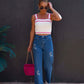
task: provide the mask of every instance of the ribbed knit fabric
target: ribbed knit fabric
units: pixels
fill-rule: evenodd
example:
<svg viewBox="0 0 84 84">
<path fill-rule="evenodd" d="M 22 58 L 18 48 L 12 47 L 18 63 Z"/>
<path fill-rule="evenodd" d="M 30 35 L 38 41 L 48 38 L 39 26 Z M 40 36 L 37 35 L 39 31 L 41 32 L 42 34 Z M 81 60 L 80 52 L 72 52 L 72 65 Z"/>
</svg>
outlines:
<svg viewBox="0 0 84 84">
<path fill-rule="evenodd" d="M 35 20 L 35 33 L 38 34 L 51 34 L 52 30 L 52 20 L 50 18 L 50 13 L 48 13 L 48 19 L 38 19 L 38 17 L 36 13 L 35 16 L 36 19 Z"/>
</svg>

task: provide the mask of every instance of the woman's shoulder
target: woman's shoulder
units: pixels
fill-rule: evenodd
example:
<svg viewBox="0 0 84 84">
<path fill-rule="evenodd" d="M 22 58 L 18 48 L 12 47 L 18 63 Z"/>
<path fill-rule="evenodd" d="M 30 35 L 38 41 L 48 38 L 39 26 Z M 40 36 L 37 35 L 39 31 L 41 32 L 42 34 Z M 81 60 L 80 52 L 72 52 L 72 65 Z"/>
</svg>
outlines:
<svg viewBox="0 0 84 84">
<path fill-rule="evenodd" d="M 52 18 L 52 13 L 48 12 L 49 15 L 50 13 L 50 18 Z"/>
<path fill-rule="evenodd" d="M 39 13 L 35 13 L 31 16 L 35 19 L 36 19 L 36 15 Z"/>
<path fill-rule="evenodd" d="M 37 14 L 40 12 L 36 13 L 35 13 L 32 15 L 36 21 L 37 17 Z"/>
<path fill-rule="evenodd" d="M 34 17 L 35 17 L 36 13 L 35 13 L 31 16 Z"/>
<path fill-rule="evenodd" d="M 50 14 L 50 18 L 52 21 L 52 13 L 48 12 L 46 13 Z"/>
<path fill-rule="evenodd" d="M 35 20 L 35 15 L 36 13 L 32 15 L 31 19 L 34 20 Z"/>
</svg>

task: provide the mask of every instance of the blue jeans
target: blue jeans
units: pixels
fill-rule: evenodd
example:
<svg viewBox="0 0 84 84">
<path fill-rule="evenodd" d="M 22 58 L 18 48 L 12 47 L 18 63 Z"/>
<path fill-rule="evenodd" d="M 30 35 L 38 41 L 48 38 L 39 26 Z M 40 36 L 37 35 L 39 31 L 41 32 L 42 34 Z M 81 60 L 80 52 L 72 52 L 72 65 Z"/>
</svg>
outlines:
<svg viewBox="0 0 84 84">
<path fill-rule="evenodd" d="M 42 67 L 42 63 L 44 63 L 45 76 L 47 77 L 45 77 L 47 82 L 50 84 L 51 80 L 52 66 L 52 65 L 54 61 L 54 56 L 53 52 L 54 48 L 53 50 L 53 44 L 51 35 L 44 35 L 46 36 L 37 35 L 35 34 L 33 42 L 32 50 L 33 52 L 34 59 L 35 73 L 34 78 L 35 84 L 43 84 L 43 74 Z"/>
</svg>

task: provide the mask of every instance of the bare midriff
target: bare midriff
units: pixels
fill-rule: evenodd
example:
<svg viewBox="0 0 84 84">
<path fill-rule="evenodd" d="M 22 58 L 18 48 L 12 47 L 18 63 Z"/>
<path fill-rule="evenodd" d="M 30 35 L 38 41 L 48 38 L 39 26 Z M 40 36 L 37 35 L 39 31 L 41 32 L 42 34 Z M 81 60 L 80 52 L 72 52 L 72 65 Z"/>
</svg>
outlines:
<svg viewBox="0 0 84 84">
<path fill-rule="evenodd" d="M 50 34 L 35 34 L 38 35 L 43 35 L 41 36 L 46 35 L 52 35 Z"/>
</svg>

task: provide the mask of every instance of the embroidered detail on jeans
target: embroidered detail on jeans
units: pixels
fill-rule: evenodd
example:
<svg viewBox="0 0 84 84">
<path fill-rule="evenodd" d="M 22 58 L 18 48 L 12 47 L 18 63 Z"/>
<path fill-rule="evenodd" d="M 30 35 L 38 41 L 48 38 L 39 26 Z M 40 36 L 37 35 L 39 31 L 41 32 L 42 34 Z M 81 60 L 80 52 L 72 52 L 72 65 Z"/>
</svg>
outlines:
<svg viewBox="0 0 84 84">
<path fill-rule="evenodd" d="M 36 44 L 33 44 L 34 49 L 38 49 L 36 47 Z"/>
<path fill-rule="evenodd" d="M 52 51 L 50 51 L 49 54 L 51 56 L 53 56 Z"/>
<path fill-rule="evenodd" d="M 39 70 L 37 70 L 37 75 L 40 75 Z"/>
</svg>

